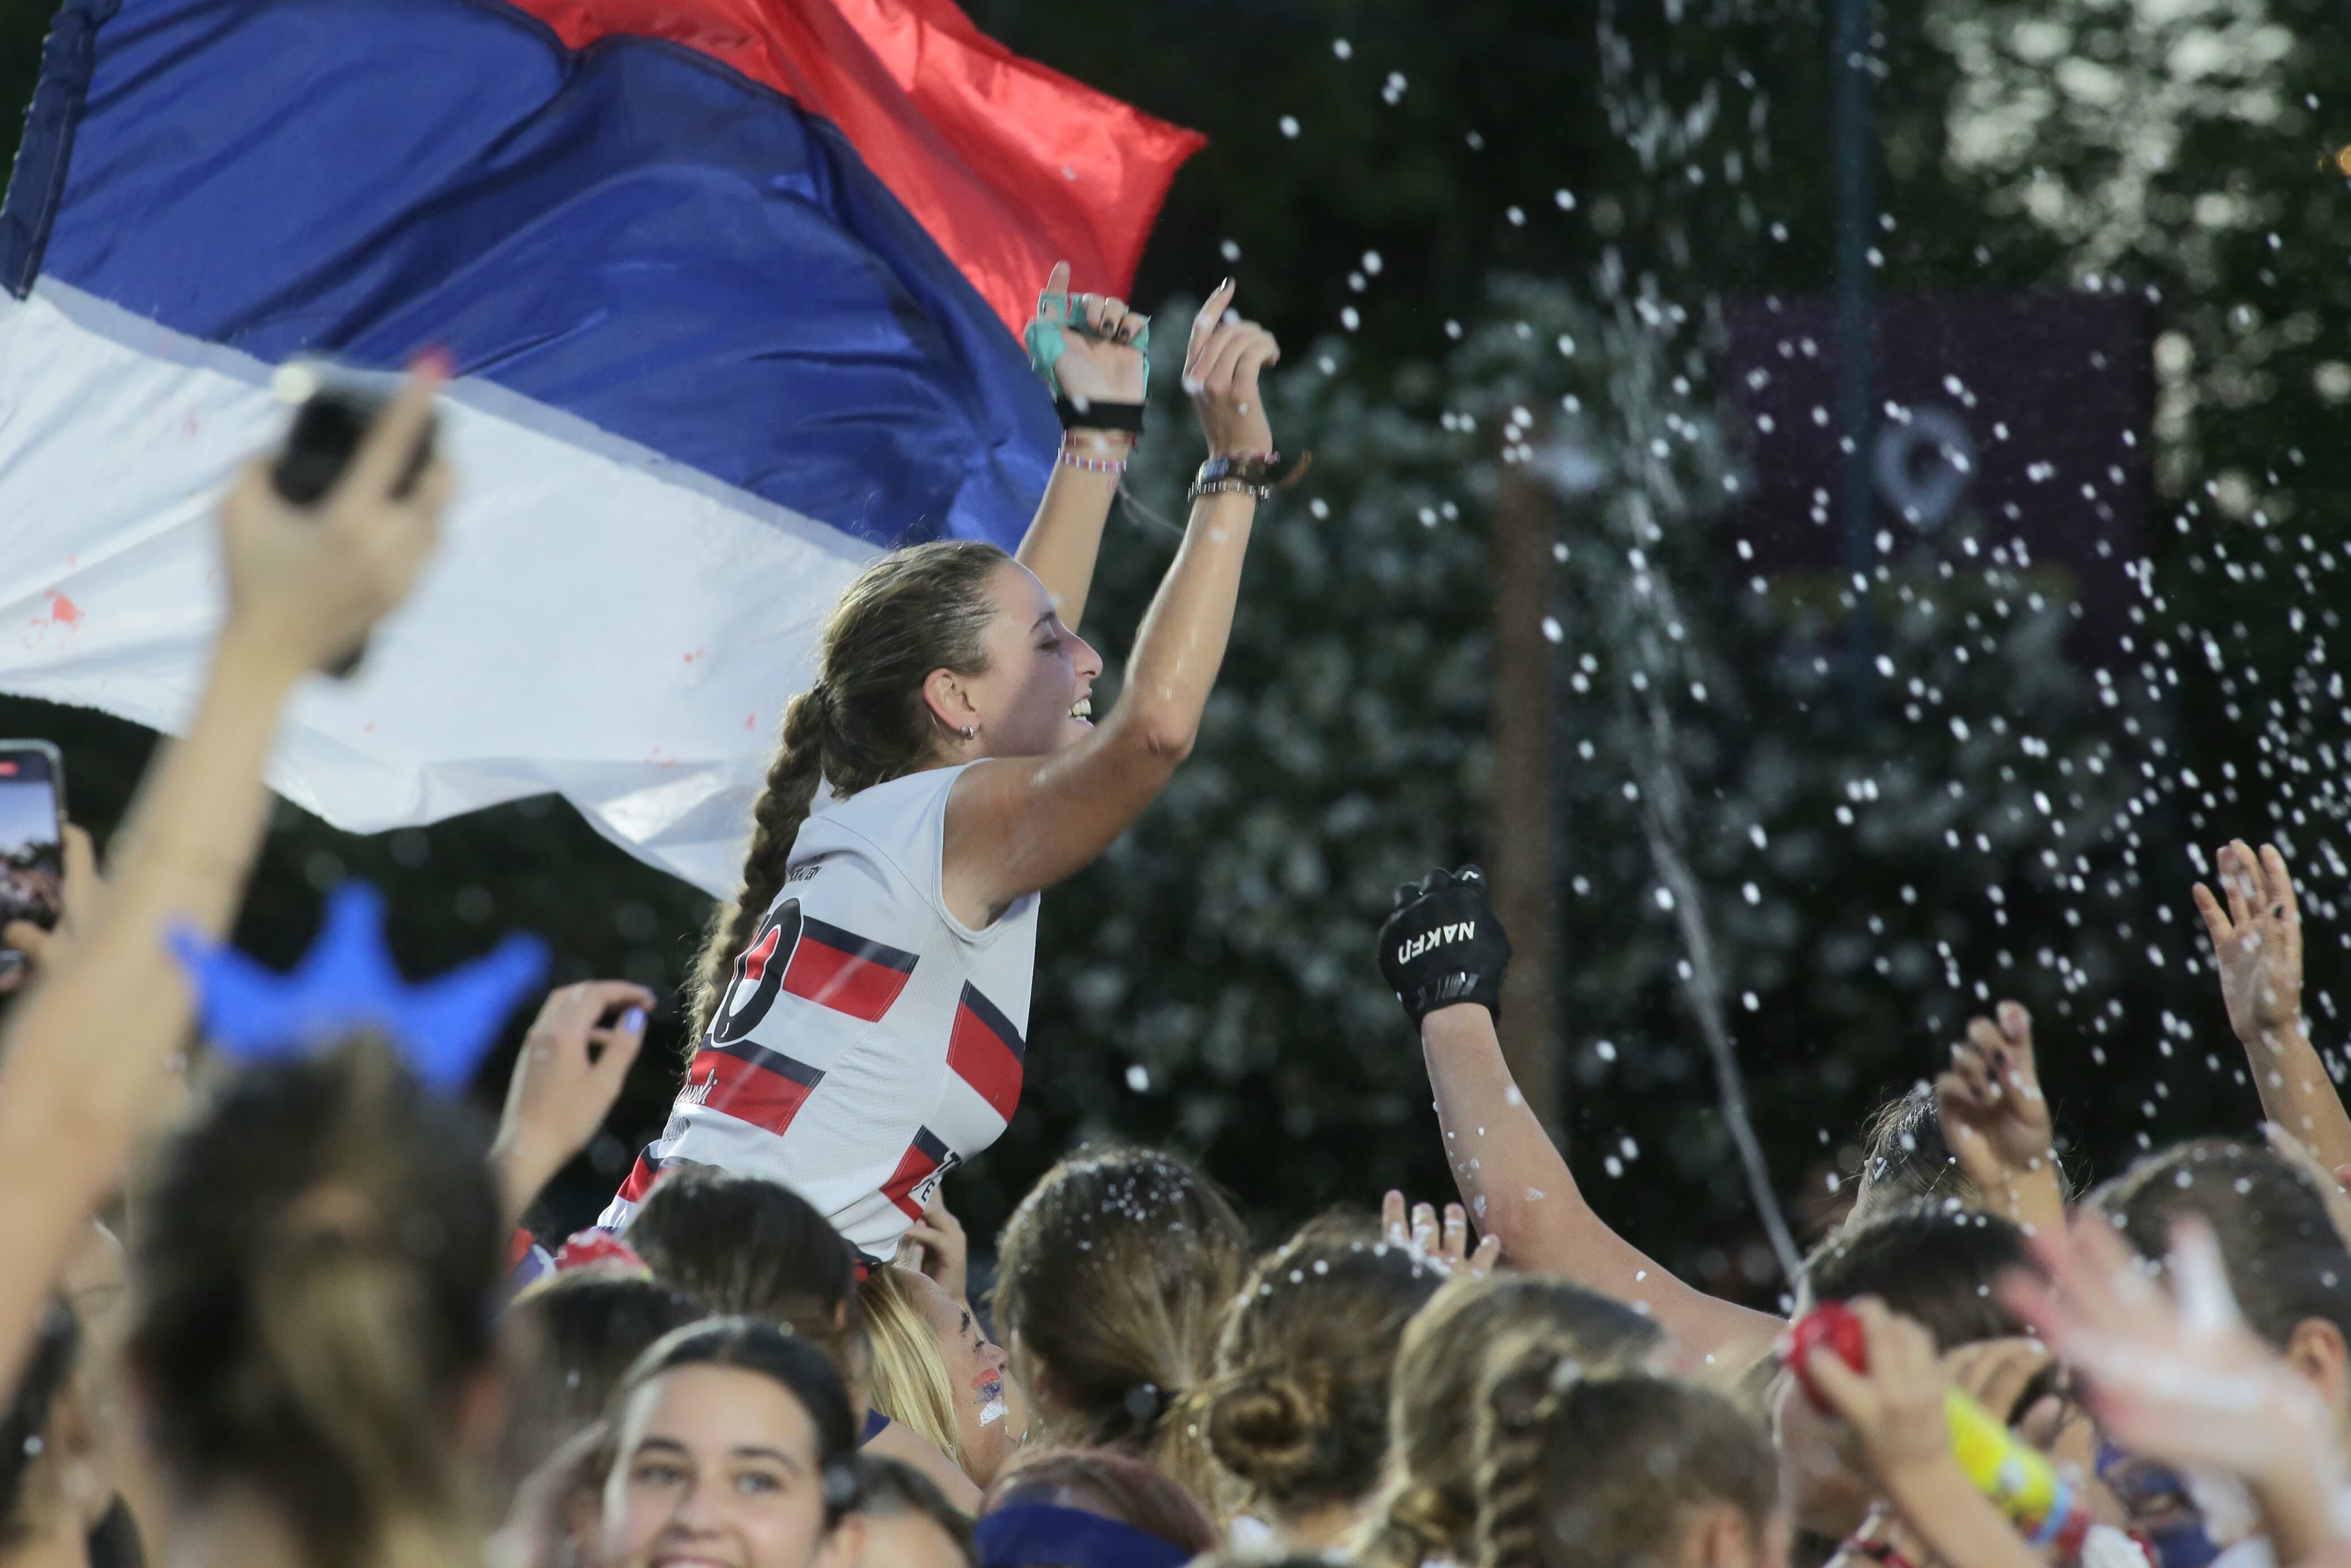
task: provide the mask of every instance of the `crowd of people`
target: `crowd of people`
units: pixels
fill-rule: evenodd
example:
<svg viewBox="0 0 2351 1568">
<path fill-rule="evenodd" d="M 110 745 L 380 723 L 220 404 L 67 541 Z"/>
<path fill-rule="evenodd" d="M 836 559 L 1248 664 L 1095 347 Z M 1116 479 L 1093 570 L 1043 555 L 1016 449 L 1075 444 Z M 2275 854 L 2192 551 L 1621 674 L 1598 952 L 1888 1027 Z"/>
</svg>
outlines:
<svg viewBox="0 0 2351 1568">
<path fill-rule="evenodd" d="M 539 1238 L 520 1226 L 547 1181 L 596 1135 L 642 1044 L 651 994 L 622 981 L 568 986 L 543 998 L 494 1127 L 459 1092 L 532 969 L 496 960 L 403 995 L 364 952 L 277 982 L 222 951 L 269 814 L 262 768 L 288 694 L 351 651 L 411 588 L 455 480 L 437 458 L 413 468 L 441 373 L 422 366 L 321 503 L 288 503 L 256 462 L 220 510 L 228 610 L 204 696 L 111 838 L 103 880 L 77 833 L 57 928 L 9 927 L 30 968 L 1 1033 L 0 1359 L 11 1393 L 0 1443 L 0 1568 L 152 1563 L 178 1568 L 1126 1568 L 1337 1561 L 1384 1568 L 1777 1568 L 1802 1564 L 2351 1564 L 2351 1121 L 2302 1025 L 2300 919 L 2283 860 L 2234 842 L 2196 895 L 2269 1136 L 2185 1144 L 2078 1193 L 2056 1157 L 2030 1018 L 2011 1002 L 1972 1022 L 1936 1076 L 1873 1117 L 1852 1212 L 1803 1264 L 1794 1323 L 1694 1290 L 1609 1229 L 1511 1079 L 1494 1027 L 1511 948 L 1473 867 L 1408 884 L 1364 948 L 1419 1032 L 1458 1199 L 1324 1215 L 1260 1251 L 1244 1216 L 1179 1154 L 1138 1146 L 1076 1149 L 1043 1176 L 994 1241 L 994 1288 L 978 1301 L 943 1178 L 1002 1134 L 1023 1082 L 1037 896 L 1099 855 L 1183 764 L 1218 670 L 1256 509 L 1285 478 L 1258 391 L 1280 348 L 1215 290 L 1192 327 L 1183 371 L 1208 444 L 1185 538 L 1136 636 L 1118 704 L 1092 723 L 1093 651 L 1075 635 L 1105 517 L 1141 423 L 1144 321 L 1054 277 L 1029 340 L 1069 434 L 1021 549 L 939 542 L 884 556 L 850 588 L 824 632 L 816 684 L 792 700 L 752 825 L 742 894 L 716 915 L 693 996 L 698 1038 L 671 1120 L 590 1231 Z"/>
</svg>

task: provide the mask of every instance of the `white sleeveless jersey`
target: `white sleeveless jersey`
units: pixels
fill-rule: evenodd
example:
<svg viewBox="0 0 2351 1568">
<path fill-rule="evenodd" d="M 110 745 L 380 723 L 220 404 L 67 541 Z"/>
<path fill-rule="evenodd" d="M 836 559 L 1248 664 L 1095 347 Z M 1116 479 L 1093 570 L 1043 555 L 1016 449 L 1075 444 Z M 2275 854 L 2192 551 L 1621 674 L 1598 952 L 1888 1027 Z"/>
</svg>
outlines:
<svg viewBox="0 0 2351 1568">
<path fill-rule="evenodd" d="M 948 797 L 964 766 L 913 774 L 820 806 L 797 834 L 783 887 L 759 924 L 689 1068 L 664 1135 L 643 1152 L 600 1224 L 623 1230 L 664 1166 L 689 1163 L 780 1181 L 808 1199 L 864 1255 L 887 1260 L 946 1170 L 983 1151 L 1004 1132 L 1020 1093 L 1034 960 L 1037 895 L 1024 895 L 985 931 L 967 927 L 947 910 L 943 893 L 944 819 Z"/>
</svg>

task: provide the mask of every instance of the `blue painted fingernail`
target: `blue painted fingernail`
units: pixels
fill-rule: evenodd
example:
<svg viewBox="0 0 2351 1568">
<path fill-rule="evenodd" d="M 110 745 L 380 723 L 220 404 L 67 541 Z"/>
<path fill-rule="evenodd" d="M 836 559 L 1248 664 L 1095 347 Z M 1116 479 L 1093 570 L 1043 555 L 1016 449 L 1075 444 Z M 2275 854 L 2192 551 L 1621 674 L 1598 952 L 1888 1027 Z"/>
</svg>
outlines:
<svg viewBox="0 0 2351 1568">
<path fill-rule="evenodd" d="M 621 1020 L 622 1027 L 629 1032 L 642 1032 L 646 1025 L 647 1016 L 643 1009 L 632 1008 L 624 1013 Z"/>
</svg>

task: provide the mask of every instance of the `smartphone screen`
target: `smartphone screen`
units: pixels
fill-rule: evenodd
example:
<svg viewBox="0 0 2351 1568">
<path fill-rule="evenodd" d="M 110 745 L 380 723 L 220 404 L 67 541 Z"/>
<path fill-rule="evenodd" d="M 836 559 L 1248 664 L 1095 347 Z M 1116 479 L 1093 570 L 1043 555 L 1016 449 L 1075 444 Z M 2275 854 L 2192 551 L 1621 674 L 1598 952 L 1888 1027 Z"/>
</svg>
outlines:
<svg viewBox="0 0 2351 1568">
<path fill-rule="evenodd" d="M 0 929 L 10 922 L 27 919 L 47 929 L 55 926 L 62 906 L 62 850 L 63 788 L 61 758 L 54 747 L 44 741 L 0 740 Z M 22 967 L 23 955 L 12 948 L 0 947 L 0 972 Z"/>
</svg>

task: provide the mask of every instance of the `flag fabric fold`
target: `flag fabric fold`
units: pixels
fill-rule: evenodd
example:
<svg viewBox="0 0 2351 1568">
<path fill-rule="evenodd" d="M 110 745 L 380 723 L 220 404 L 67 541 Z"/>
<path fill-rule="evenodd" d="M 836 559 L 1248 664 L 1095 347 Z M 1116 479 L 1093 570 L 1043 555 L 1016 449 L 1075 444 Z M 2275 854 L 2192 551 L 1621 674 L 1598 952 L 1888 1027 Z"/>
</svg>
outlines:
<svg viewBox="0 0 2351 1568">
<path fill-rule="evenodd" d="M 233 467 L 279 428 L 264 382 L 277 361 L 308 353 L 387 371 L 431 343 L 456 358 L 444 439 L 463 483 L 447 544 L 415 600 L 379 633 L 360 677 L 303 695 L 272 772 L 283 793 L 343 826 L 370 831 L 553 789 L 632 851 L 716 892 L 731 886 L 765 749 L 838 588 L 880 549 L 931 537 L 1016 540 L 1047 475 L 1059 432 L 1014 331 L 1047 268 L 1067 257 L 1081 286 L 1123 291 L 1168 180 L 1199 140 L 1000 48 L 940 0 L 70 0 L 54 29 L 0 227 L 0 507 L 14 545 L 0 573 L 1 685 L 172 727 L 185 713 L 219 610 L 208 507 Z"/>
</svg>

